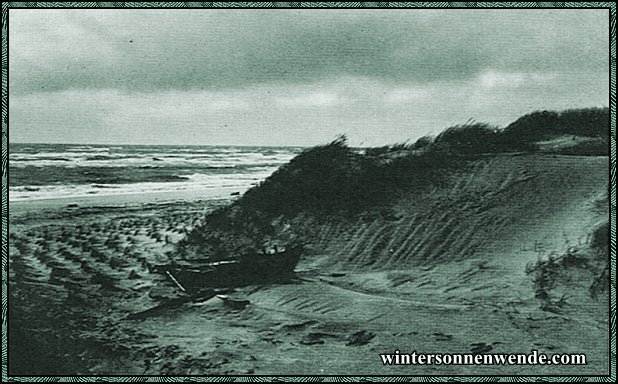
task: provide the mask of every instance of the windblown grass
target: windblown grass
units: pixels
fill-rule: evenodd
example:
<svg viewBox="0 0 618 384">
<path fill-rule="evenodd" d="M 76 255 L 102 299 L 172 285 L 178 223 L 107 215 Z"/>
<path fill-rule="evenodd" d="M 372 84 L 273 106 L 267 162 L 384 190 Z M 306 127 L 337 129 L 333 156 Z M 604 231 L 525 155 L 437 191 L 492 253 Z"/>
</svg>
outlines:
<svg viewBox="0 0 618 384">
<path fill-rule="evenodd" d="M 475 122 L 450 127 L 435 137 L 424 136 L 412 144 L 404 143 L 361 151 L 348 146 L 344 135 L 327 144 L 307 149 L 275 172 L 263 182 L 248 191 L 237 201 L 210 214 L 205 224 L 194 229 L 178 247 L 181 254 L 192 248 L 195 254 L 218 258 L 259 248 L 266 242 L 281 235 L 286 220 L 305 214 L 319 221 L 335 216 L 340 218 L 380 209 L 402 194 L 415 193 L 443 182 L 453 170 L 463 167 L 479 156 L 498 153 L 537 151 L 536 142 L 566 134 L 585 137 L 599 138 L 569 149 L 569 154 L 581 154 L 588 155 L 607 154 L 609 131 L 608 108 L 570 110 L 562 112 L 537 112 L 524 116 L 503 129 L 488 124 Z M 293 234 L 287 233 L 286 238 L 294 238 Z M 273 224 L 276 220 L 280 225 Z"/>
<path fill-rule="evenodd" d="M 573 109 L 560 112 L 540 111 L 523 116 L 505 128 L 502 134 L 507 142 L 514 148 L 522 150 L 535 150 L 535 142 L 548 139 L 557 135 L 568 135 L 598 138 L 603 140 L 593 148 L 581 148 L 585 155 L 594 154 L 604 155 L 608 153 L 609 128 L 609 108 L 589 108 L 587 109 Z M 575 151 L 569 154 L 579 154 Z"/>
</svg>

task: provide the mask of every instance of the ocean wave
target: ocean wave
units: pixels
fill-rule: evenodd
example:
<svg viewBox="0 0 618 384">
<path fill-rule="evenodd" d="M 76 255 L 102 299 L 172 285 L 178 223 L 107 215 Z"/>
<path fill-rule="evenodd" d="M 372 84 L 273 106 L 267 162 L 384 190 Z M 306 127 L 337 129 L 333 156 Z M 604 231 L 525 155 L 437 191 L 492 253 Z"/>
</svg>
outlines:
<svg viewBox="0 0 618 384">
<path fill-rule="evenodd" d="M 9 155 L 10 201 L 73 196 L 82 196 L 135 193 L 154 191 L 171 191 L 179 189 L 231 187 L 242 188 L 257 184 L 295 156 L 298 151 L 282 148 L 238 147 L 177 147 L 155 146 L 113 146 L 37 144 L 11 146 Z"/>
<path fill-rule="evenodd" d="M 55 166 L 60 164 L 65 167 L 127 167 L 131 166 L 138 167 L 161 166 L 192 166 L 197 165 L 212 168 L 230 168 L 248 166 L 262 166 L 279 165 L 287 162 L 295 155 L 290 153 L 271 155 L 263 155 L 259 153 L 253 153 L 225 155 L 185 155 L 181 156 L 162 153 L 136 154 L 104 154 L 88 155 L 81 153 L 56 153 L 45 152 L 33 154 L 9 154 L 9 166 L 14 168 Z"/>
<path fill-rule="evenodd" d="M 83 160 L 89 161 L 93 161 L 104 160 L 102 161 L 109 160 L 114 160 L 115 158 L 111 156 L 107 155 L 94 155 L 96 156 L 91 156 L 85 157 L 85 159 Z"/>
<path fill-rule="evenodd" d="M 275 167 L 266 167 L 262 168 L 256 169 L 249 173 L 231 174 L 211 175 L 213 174 L 196 173 L 184 175 L 180 175 L 179 177 L 182 177 L 193 182 L 202 183 L 211 183 L 217 181 L 227 181 L 231 180 L 246 181 L 252 181 L 261 180 L 266 178 L 272 174 L 277 168 Z"/>
<path fill-rule="evenodd" d="M 70 147 L 65 149 L 65 151 L 70 152 L 109 152 L 110 148 L 106 147 L 102 147 L 84 146 L 73 146 L 75 147 Z"/>
<path fill-rule="evenodd" d="M 60 185 L 51 185 L 37 186 L 36 188 L 24 187 L 9 187 L 9 201 L 26 201 L 59 198 L 71 198 L 91 196 L 107 196 L 137 194 L 161 192 L 190 191 L 210 190 L 220 188 L 229 188 L 234 187 L 239 190 L 245 190 L 255 184 L 258 178 L 250 178 L 246 177 L 236 178 L 227 176 L 221 177 L 214 175 L 204 175 L 205 177 L 184 178 L 184 181 L 164 182 L 149 182 L 118 184 Z"/>
<path fill-rule="evenodd" d="M 17 161 L 18 162 L 25 162 L 46 161 L 71 161 L 75 160 L 67 157 L 41 156 L 42 157 L 33 158 L 29 158 L 9 157 L 9 160 L 13 162 Z"/>
</svg>

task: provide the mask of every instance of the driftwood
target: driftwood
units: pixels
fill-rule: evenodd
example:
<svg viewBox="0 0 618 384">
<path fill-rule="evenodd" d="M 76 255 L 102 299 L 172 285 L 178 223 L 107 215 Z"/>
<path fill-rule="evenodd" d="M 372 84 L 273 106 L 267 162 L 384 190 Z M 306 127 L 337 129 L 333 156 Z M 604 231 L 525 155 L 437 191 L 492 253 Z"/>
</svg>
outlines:
<svg viewBox="0 0 618 384">
<path fill-rule="evenodd" d="M 177 280 L 169 270 L 165 270 L 166 275 L 171 279 L 171 280 L 181 291 L 186 292 L 186 290 L 182 284 Z"/>
<path fill-rule="evenodd" d="M 167 310 L 178 308 L 186 303 L 199 300 L 200 301 L 208 300 L 216 295 L 215 290 L 204 290 L 194 294 L 168 300 L 146 310 L 130 314 L 125 317 L 125 320 L 139 320 L 159 315 Z"/>
</svg>

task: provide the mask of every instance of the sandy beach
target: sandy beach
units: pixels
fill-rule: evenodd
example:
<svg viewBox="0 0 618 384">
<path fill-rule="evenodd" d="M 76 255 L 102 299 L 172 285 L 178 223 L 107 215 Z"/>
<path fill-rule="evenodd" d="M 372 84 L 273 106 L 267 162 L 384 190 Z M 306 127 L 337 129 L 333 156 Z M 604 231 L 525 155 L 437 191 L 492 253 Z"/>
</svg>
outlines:
<svg viewBox="0 0 618 384">
<path fill-rule="evenodd" d="M 145 306 L 156 304 L 156 300 L 142 294 L 155 284 L 160 276 L 148 273 L 151 265 L 167 261 L 166 253 L 185 233 L 202 220 L 206 213 L 230 200 L 232 191 L 223 189 L 213 193 L 169 193 L 61 199 L 51 199 L 10 203 L 10 307 L 12 343 L 23 345 L 36 340 L 38 353 L 27 353 L 34 359 L 42 359 L 41 372 L 71 372 L 83 374 L 96 373 L 99 369 L 91 365 L 96 361 L 102 361 L 99 356 L 80 355 L 75 348 L 91 351 L 87 345 L 105 340 L 113 344 L 122 343 L 122 338 L 102 336 L 103 328 L 115 333 L 121 319 Z M 22 335 L 19 324 L 23 324 L 28 335 Z M 114 354 L 112 347 L 105 355 L 113 358 Z M 107 349 L 105 342 L 99 347 L 102 351 Z M 57 360 L 57 356 L 65 356 L 66 360 Z M 14 366 L 29 363 L 17 361 Z M 106 324 L 111 322 L 115 324 L 111 329 Z M 115 373 L 107 366 L 108 374 Z"/>
<path fill-rule="evenodd" d="M 583 352 L 588 356 L 587 366 L 533 366 L 534 374 L 569 374 L 598 373 L 608 366 L 607 314 L 601 302 L 587 300 L 587 271 L 579 271 L 580 291 L 570 289 L 570 301 L 582 304 L 554 313 L 539 309 L 530 277 L 524 273 L 526 260 L 536 259 L 534 233 L 548 247 L 558 247 L 565 237 L 580 242 L 591 226 L 576 222 L 564 227 L 575 211 L 590 224 L 602 219 L 604 214 L 590 212 L 589 194 L 577 200 L 578 191 L 591 190 L 585 175 L 587 166 L 577 166 L 577 159 L 566 159 L 583 179 L 572 195 L 578 202 L 570 212 L 558 211 L 551 220 L 541 216 L 522 223 L 501 223 L 513 231 L 508 243 L 496 239 L 480 245 L 474 257 L 454 258 L 449 262 L 432 262 L 420 267 L 387 264 L 397 255 L 382 255 L 385 268 L 359 268 L 370 251 L 392 227 L 393 242 L 428 244 L 427 250 L 439 249 L 435 229 L 425 233 L 414 225 L 425 209 L 403 199 L 398 209 L 404 216 L 396 227 L 388 216 L 361 220 L 345 229 L 340 222 L 314 229 L 315 243 L 296 269 L 296 278 L 286 282 L 218 290 L 215 296 L 173 302 L 183 294 L 162 275 L 150 272 L 153 265 L 168 262 L 175 244 L 204 219 L 207 213 L 238 198 L 226 190 L 214 195 L 149 195 L 10 203 L 10 285 L 9 318 L 10 366 L 14 373 L 76 375 L 271 375 L 349 374 L 372 375 L 487 374 L 522 374 L 520 366 L 383 366 L 379 354 L 395 352 L 460 353 L 529 353 L 532 349 L 545 353 Z M 477 178 L 492 186 L 491 177 L 518 183 L 492 163 L 477 167 Z M 474 245 L 482 226 L 476 225 L 473 232 L 458 230 L 463 245 Z M 442 210 L 427 210 L 427 222 L 449 227 Z M 539 184 L 535 181 L 518 182 L 528 195 L 534 188 L 550 188 L 551 178 Z M 425 204 L 426 210 L 437 202 L 448 203 L 447 195 L 434 191 L 434 203 Z M 504 159 L 527 170 L 532 163 L 525 159 Z M 532 172 L 542 174 L 544 160 L 531 159 L 536 165 Z M 585 159 L 590 164 L 602 164 L 605 160 Z M 457 239 L 452 239 L 450 252 L 457 248 Z M 487 216 L 486 223 L 497 223 Z"/>
<path fill-rule="evenodd" d="M 210 190 L 195 190 L 164 192 L 143 192 L 128 194 L 121 194 L 98 196 L 70 197 L 26 200 L 22 200 L 10 201 L 10 215 L 16 215 L 42 211 L 70 209 L 77 210 L 87 208 L 115 208 L 138 207 L 145 205 L 152 204 L 217 200 L 231 199 L 231 196 L 243 193 L 246 189 L 235 187 L 228 188 L 214 188 Z"/>
</svg>

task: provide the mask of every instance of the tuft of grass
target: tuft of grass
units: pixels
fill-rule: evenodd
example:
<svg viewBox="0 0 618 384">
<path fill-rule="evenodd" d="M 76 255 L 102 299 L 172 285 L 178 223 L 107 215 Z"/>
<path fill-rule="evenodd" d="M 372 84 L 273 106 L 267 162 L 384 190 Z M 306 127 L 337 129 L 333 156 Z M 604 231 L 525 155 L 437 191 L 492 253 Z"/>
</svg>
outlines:
<svg viewBox="0 0 618 384">
<path fill-rule="evenodd" d="M 470 123 L 472 124 L 458 125 L 446 129 L 436 137 L 431 146 L 431 150 L 454 155 L 465 155 L 489 153 L 501 152 L 508 149 L 503 144 L 501 131 L 496 127 L 483 123 Z"/>
<path fill-rule="evenodd" d="M 375 157 L 380 156 L 391 154 L 395 152 L 406 151 L 413 149 L 411 145 L 406 142 L 404 143 L 399 143 L 392 145 L 388 145 L 380 147 L 371 148 L 367 148 L 365 152 L 367 156 L 371 156 Z"/>
<path fill-rule="evenodd" d="M 586 271 L 591 279 L 588 291 L 591 298 L 597 299 L 598 295 L 608 289 L 609 276 L 608 251 L 607 243 L 608 237 L 608 223 L 604 223 L 596 228 L 592 233 L 587 244 L 576 247 L 569 247 L 565 253 L 561 254 L 551 253 L 547 259 L 540 259 L 535 263 L 526 266 L 526 273 L 533 277 L 535 296 L 540 302 L 540 308 L 545 311 L 559 313 L 566 309 L 568 295 L 564 293 L 558 294 L 558 285 L 567 285 L 571 282 L 569 275 L 575 270 Z"/>
<path fill-rule="evenodd" d="M 509 142 L 512 148 L 522 150 L 531 151 L 535 149 L 535 142 L 549 139 L 556 135 L 569 135 L 589 137 L 602 139 L 592 151 L 589 144 L 582 149 L 586 154 L 593 153 L 608 154 L 609 128 L 609 108 L 587 108 L 585 109 L 571 109 L 560 112 L 546 111 L 537 111 L 526 115 L 518 119 L 505 128 L 502 134 L 505 142 Z M 577 152 L 568 154 L 579 154 Z"/>
</svg>

